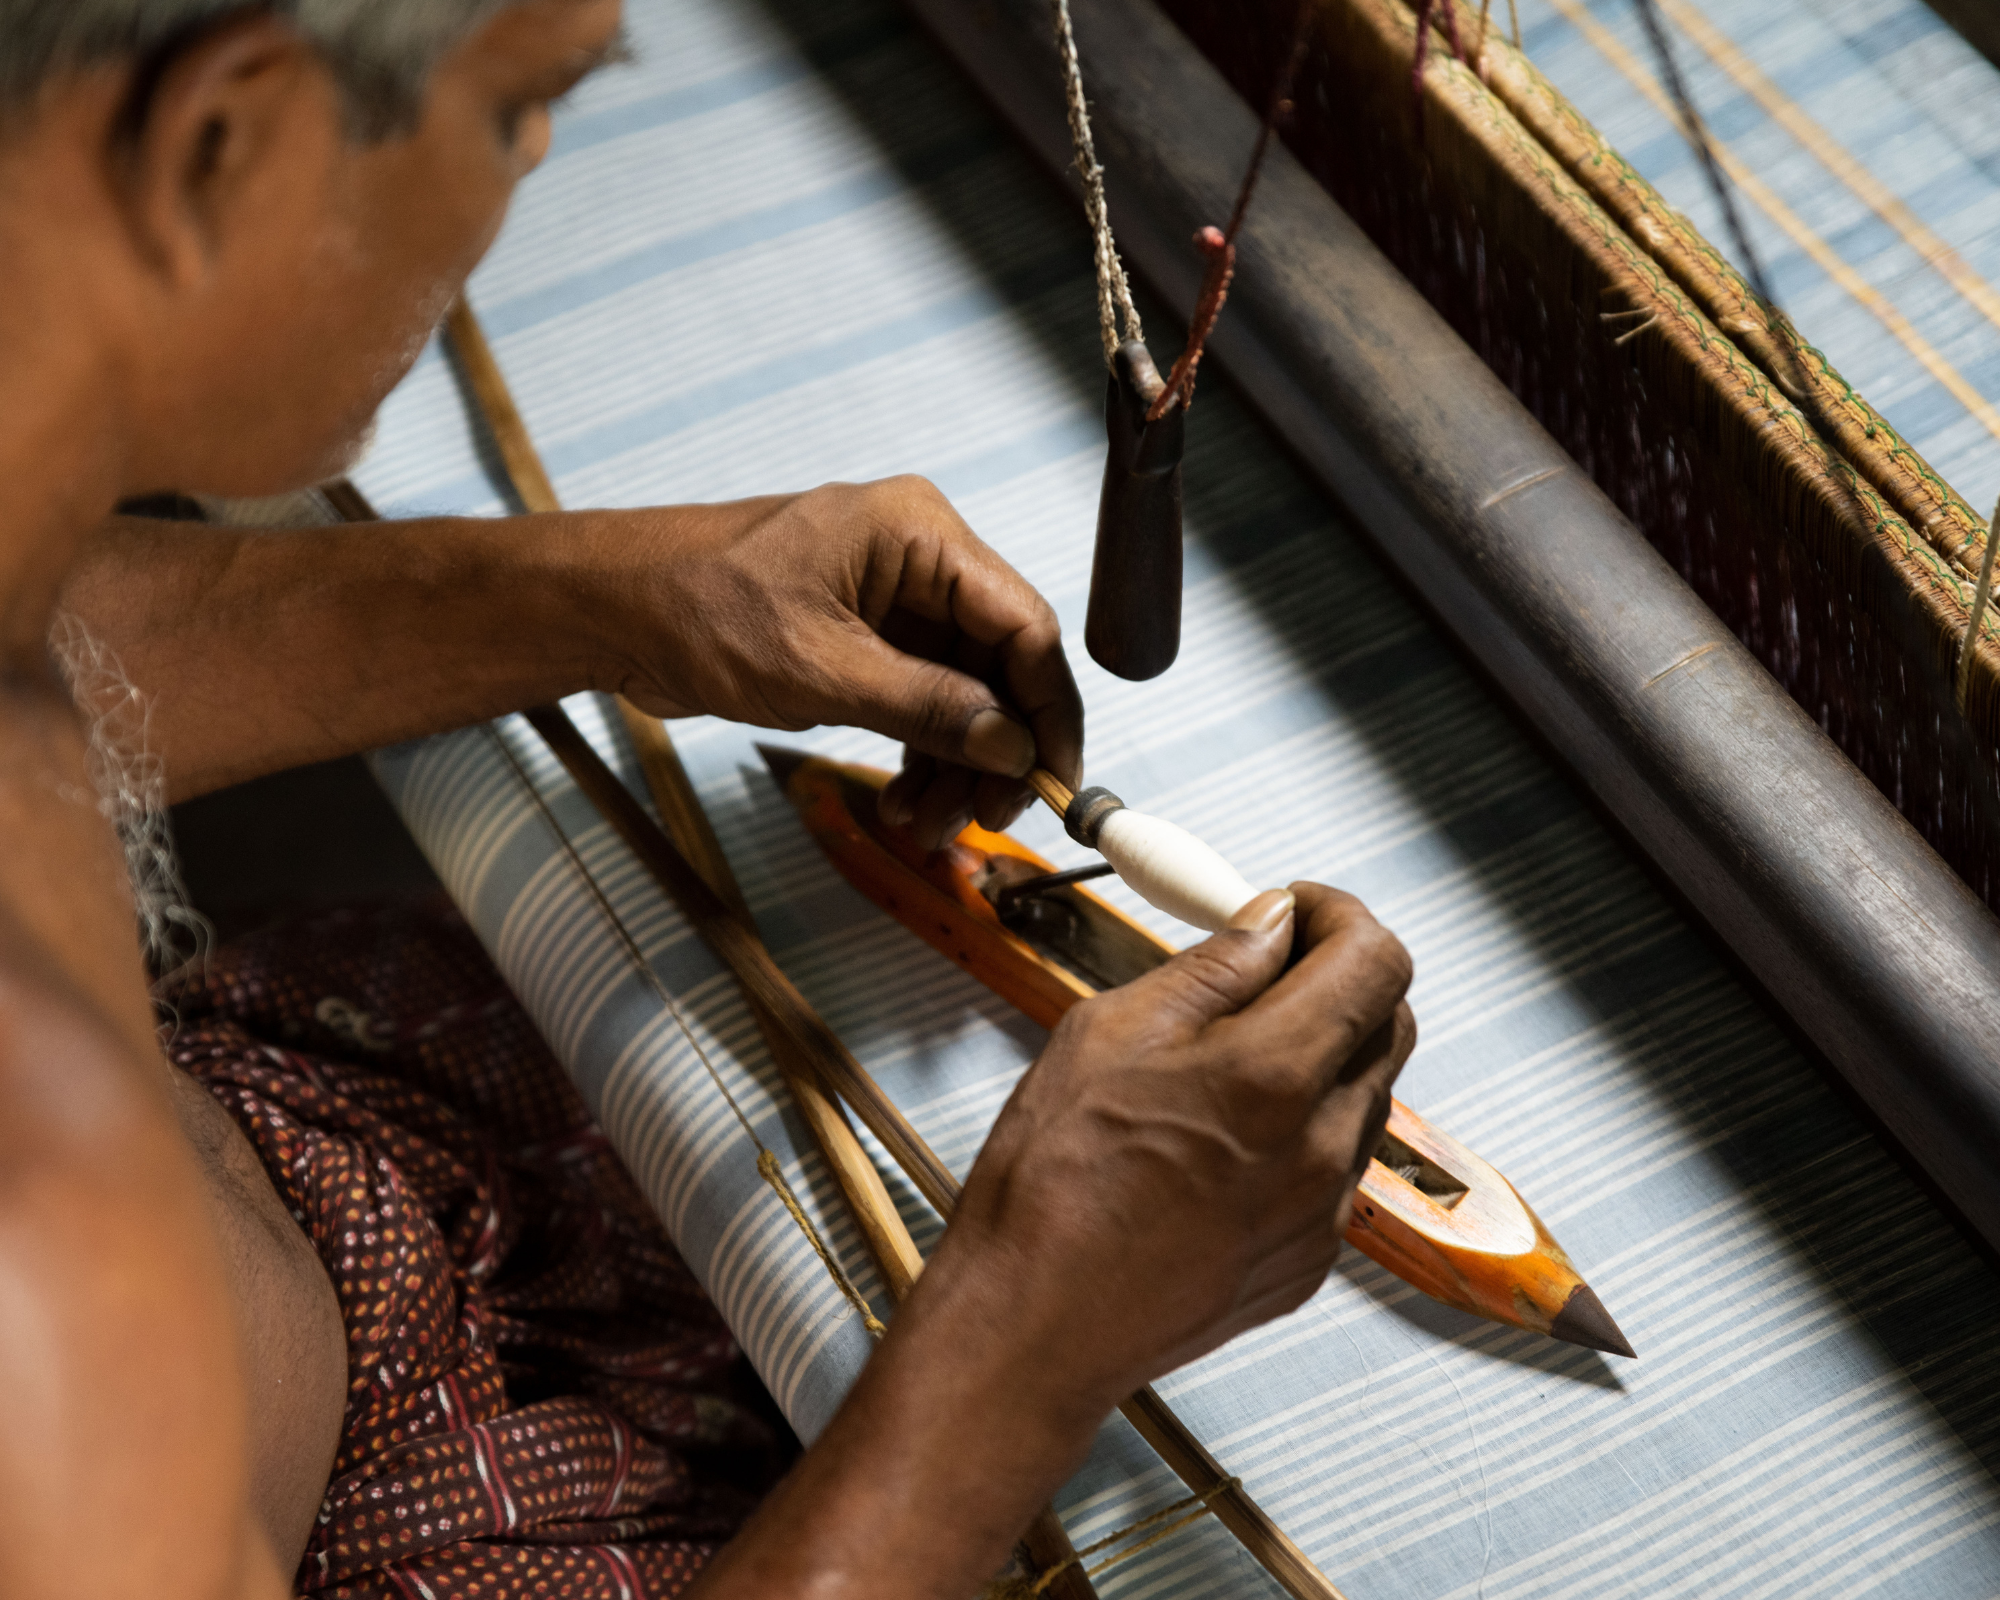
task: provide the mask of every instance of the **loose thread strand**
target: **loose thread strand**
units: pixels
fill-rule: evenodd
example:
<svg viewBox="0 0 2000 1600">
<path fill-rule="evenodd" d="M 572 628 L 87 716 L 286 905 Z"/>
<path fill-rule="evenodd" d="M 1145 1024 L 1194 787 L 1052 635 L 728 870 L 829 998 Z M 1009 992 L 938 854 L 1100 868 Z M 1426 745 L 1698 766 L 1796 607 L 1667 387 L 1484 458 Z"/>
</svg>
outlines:
<svg viewBox="0 0 2000 1600">
<path fill-rule="evenodd" d="M 547 828 L 566 855 L 571 868 L 589 892 L 647 986 L 664 1005 L 757 1152 L 757 1171 L 787 1210 L 835 1284 L 873 1338 L 881 1339 L 887 1331 L 835 1256 L 787 1180 L 777 1157 L 765 1144 L 693 1030 L 676 998 L 654 971 L 638 943 L 516 755 L 490 723 L 484 730 L 529 794 Z"/>
<path fill-rule="evenodd" d="M 1064 1572 L 1087 1561 L 1089 1557 L 1154 1529 L 1146 1538 L 1086 1568 L 1086 1576 L 1094 1578 L 1107 1570 L 1136 1557 L 1212 1512 L 1215 1498 L 1240 1486 L 1240 1477 L 1226 1477 L 1198 1494 L 1188 1496 L 1080 1548 L 1070 1557 L 1030 1579 L 1020 1578 L 989 1586 L 985 1600 L 1033 1600 L 1047 1591 Z"/>
<path fill-rule="evenodd" d="M 1843 501 L 1846 514 L 1860 527 L 1868 524 L 1866 511 L 1840 466 L 1845 465 L 1835 441 L 1837 436 L 1824 396 L 1810 378 L 1797 329 L 1779 309 L 1760 258 L 1753 245 L 1737 202 L 1735 189 L 1722 166 L 1671 45 L 1656 0 L 1634 0 L 1638 15 L 1681 123 L 1683 135 L 1694 150 L 1708 186 L 1721 212 L 1743 272 L 1786 370 L 1772 374 L 1792 396 L 1827 467 L 1827 480 Z"/>
<path fill-rule="evenodd" d="M 1075 163 L 1083 188 L 1087 219 L 1093 231 L 1100 331 L 1106 363 L 1110 367 L 1121 341 L 1143 341 L 1143 330 L 1109 222 L 1101 165 L 1097 162 L 1068 0 L 1053 0 L 1054 28 L 1063 75 L 1069 128 L 1075 151 Z"/>
</svg>

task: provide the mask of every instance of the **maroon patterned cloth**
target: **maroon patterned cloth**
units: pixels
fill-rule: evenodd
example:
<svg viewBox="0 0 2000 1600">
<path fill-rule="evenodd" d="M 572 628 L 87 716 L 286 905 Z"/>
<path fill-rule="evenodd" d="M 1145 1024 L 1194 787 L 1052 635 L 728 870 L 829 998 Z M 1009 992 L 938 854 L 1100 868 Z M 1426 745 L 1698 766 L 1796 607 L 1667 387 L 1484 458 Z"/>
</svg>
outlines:
<svg viewBox="0 0 2000 1600">
<path fill-rule="evenodd" d="M 177 996 L 172 1060 L 203 1083 L 242 1126 L 332 1275 L 347 1327 L 350 1380 L 343 1443 L 297 1583 L 301 1595 L 466 1600 L 532 1595 L 633 1600 L 678 1595 L 746 1515 L 752 1495 L 714 1480 L 724 1468 L 751 1482 L 770 1457 L 770 1430 L 731 1395 L 737 1348 L 572 1086 L 467 929 L 446 907 L 337 913 L 272 931 L 224 951 Z"/>
</svg>

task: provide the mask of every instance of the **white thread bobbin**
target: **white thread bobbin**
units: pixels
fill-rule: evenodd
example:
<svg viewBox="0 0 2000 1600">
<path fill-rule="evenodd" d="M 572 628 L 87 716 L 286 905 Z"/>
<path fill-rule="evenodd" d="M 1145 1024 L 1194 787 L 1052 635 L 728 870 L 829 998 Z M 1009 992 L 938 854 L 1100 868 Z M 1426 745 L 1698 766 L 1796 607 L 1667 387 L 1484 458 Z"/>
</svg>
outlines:
<svg viewBox="0 0 2000 1600">
<path fill-rule="evenodd" d="M 1094 787 L 1077 793 L 1064 812 L 1065 827 L 1073 838 L 1104 855 L 1124 882 L 1147 902 L 1189 924 L 1214 933 L 1226 927 L 1233 915 L 1258 893 L 1218 852 L 1177 825 L 1130 809 L 1109 790 Z"/>
</svg>

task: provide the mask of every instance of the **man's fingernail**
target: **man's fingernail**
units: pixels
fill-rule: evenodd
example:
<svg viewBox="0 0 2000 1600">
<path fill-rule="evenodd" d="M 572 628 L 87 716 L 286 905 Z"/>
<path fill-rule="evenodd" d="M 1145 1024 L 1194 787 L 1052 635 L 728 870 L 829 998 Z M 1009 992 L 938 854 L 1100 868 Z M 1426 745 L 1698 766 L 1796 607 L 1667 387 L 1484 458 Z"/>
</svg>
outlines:
<svg viewBox="0 0 2000 1600">
<path fill-rule="evenodd" d="M 1277 931 L 1292 915 L 1296 897 L 1288 890 L 1275 889 L 1262 892 L 1238 910 L 1230 919 L 1229 927 L 1235 930 L 1267 934 Z"/>
<path fill-rule="evenodd" d="M 1034 738 L 1026 727 L 1002 711 L 989 708 L 976 713 L 968 725 L 964 742 L 965 758 L 968 764 L 979 769 L 1018 778 L 1026 775 L 1034 766 L 1036 751 Z"/>
<path fill-rule="evenodd" d="M 884 824 L 893 827 L 904 827 L 910 823 L 914 815 L 914 805 L 900 793 L 892 788 L 885 788 L 881 793 L 878 805 L 878 814 Z"/>
</svg>

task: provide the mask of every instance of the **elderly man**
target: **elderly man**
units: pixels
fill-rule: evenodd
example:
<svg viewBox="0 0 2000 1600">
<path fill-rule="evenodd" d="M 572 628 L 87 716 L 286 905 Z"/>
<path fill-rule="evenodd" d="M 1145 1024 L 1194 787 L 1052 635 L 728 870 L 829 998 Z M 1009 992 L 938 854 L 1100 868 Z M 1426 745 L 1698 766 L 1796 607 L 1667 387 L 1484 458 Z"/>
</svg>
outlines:
<svg viewBox="0 0 2000 1600">
<path fill-rule="evenodd" d="M 492 1293 L 524 1225 L 497 1226 L 474 1115 L 440 1088 L 243 1042 L 165 1060 L 120 845 L 98 794 L 120 753 L 93 739 L 69 683 L 120 675 L 144 693 L 172 799 L 593 688 L 622 690 L 647 709 L 789 727 L 843 721 L 904 739 L 910 755 L 885 804 L 935 843 L 971 817 L 1006 824 L 1034 759 L 1076 778 L 1083 720 L 1050 608 L 920 481 L 841 486 L 727 505 L 277 535 L 114 518 L 112 507 L 140 491 L 260 495 L 335 474 L 496 230 L 512 188 L 548 148 L 550 103 L 620 48 L 616 0 L 0 0 L 0 809 L 0 1359 L 10 1382 L 0 1445 L 0 1594 L 191 1600 L 305 1591 L 416 1596 L 661 1593 L 957 1596 L 975 1592 L 1123 1394 L 1310 1296 L 1334 1259 L 1353 1188 L 1412 1040 L 1404 953 L 1353 900 L 1310 884 L 1260 897 L 1225 931 L 1150 978 L 1071 1013 L 1011 1098 L 970 1178 L 962 1210 L 863 1379 L 827 1432 L 726 1545 L 728 1517 L 675 1521 L 690 1484 L 633 1376 L 580 1390 L 571 1411 L 655 1466 L 568 1505 L 569 1462 L 496 1488 L 511 1419 L 564 1403 L 560 1364 L 491 1356 Z M 360 1341 L 389 1303 L 429 1306 L 432 1320 L 390 1355 Z M 485 1362 L 478 1385 L 457 1380 L 443 1347 Z M 547 1068 L 529 1043 L 507 1074 Z"/>
</svg>

